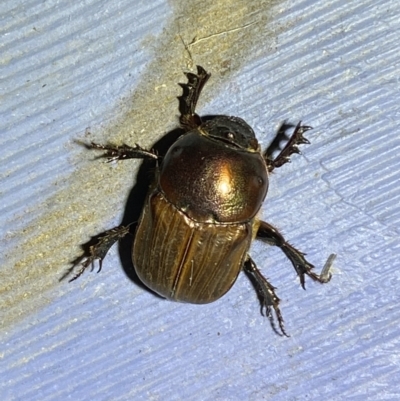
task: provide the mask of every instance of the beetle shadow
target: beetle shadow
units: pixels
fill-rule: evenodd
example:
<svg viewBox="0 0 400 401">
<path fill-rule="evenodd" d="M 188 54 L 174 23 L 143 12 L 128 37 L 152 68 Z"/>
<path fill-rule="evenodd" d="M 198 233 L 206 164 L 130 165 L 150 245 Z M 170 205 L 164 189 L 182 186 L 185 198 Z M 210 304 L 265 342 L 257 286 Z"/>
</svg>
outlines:
<svg viewBox="0 0 400 401">
<path fill-rule="evenodd" d="M 263 153 L 264 158 L 271 160 L 275 159 L 274 158 L 274 155 L 280 151 L 281 149 L 281 144 L 283 141 L 287 141 L 291 138 L 290 137 L 287 133 L 288 130 L 295 127 L 295 125 L 285 121 L 283 122 L 282 122 L 278 129 L 274 139 L 273 139 L 269 145 Z"/>
<path fill-rule="evenodd" d="M 119 251 L 121 263 L 125 273 L 129 279 L 137 285 L 161 298 L 158 294 L 152 291 L 141 282 L 135 270 L 132 259 L 132 251 L 136 233 L 136 229 L 146 200 L 149 189 L 154 179 L 155 171 L 157 167 L 157 163 L 154 159 L 148 160 L 144 159 L 140 166 L 136 178 L 136 183 L 130 192 L 125 205 L 124 214 L 121 223 L 122 227 L 130 225 L 130 235 L 126 236 L 119 241 Z M 185 131 L 180 128 L 176 128 L 163 136 L 152 146 L 152 150 L 162 159 L 168 150 L 172 145 Z"/>
</svg>

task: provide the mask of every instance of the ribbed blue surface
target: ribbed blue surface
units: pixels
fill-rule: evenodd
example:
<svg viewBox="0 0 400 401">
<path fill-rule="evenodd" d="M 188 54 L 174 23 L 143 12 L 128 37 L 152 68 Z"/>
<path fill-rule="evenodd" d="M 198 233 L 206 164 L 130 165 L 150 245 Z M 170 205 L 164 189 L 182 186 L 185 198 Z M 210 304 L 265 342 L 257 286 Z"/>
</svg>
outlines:
<svg viewBox="0 0 400 401">
<path fill-rule="evenodd" d="M 203 306 L 178 304 L 160 300 L 131 282 L 124 273 L 116 246 L 111 250 L 99 275 L 87 273 L 71 284 L 57 281 L 88 237 L 119 223 L 140 162 L 134 161 L 111 167 L 93 159 L 94 155 L 72 142 L 76 139 L 117 140 L 149 146 L 176 124 L 178 86 L 189 59 L 178 34 L 171 29 L 180 17 L 186 43 L 225 30 L 218 21 L 206 32 L 184 30 L 187 9 L 174 2 L 89 1 L 83 2 L 1 1 L 0 5 L 1 32 L 0 102 L 1 189 L 0 216 L 1 249 L 0 288 L 1 317 L 0 392 L 1 400 L 275 400 L 396 400 L 400 391 L 399 268 L 400 184 L 399 64 L 400 4 L 396 1 L 297 1 L 277 3 L 272 12 L 268 2 L 249 2 L 249 19 L 237 17 L 243 10 L 233 4 L 229 10 L 233 26 L 264 20 L 274 34 L 252 26 L 243 28 L 243 54 L 221 47 L 236 32 L 220 34 L 221 42 L 209 41 L 204 58 L 199 54 L 206 39 L 190 48 L 193 58 L 213 74 L 200 105 L 201 114 L 233 114 L 247 119 L 265 148 L 282 120 L 294 123 L 301 119 L 315 129 L 307 133 L 312 145 L 302 147 L 303 154 L 272 175 L 269 194 L 261 212 L 262 218 L 276 225 L 320 270 L 329 254 L 337 252 L 332 281 L 323 286 L 307 281 L 307 292 L 301 289 L 292 267 L 279 250 L 255 242 L 250 254 L 277 288 L 289 338 L 277 337 L 259 311 L 256 295 L 244 275 L 221 301 Z M 206 6 L 198 19 L 220 18 Z M 132 126 L 119 122 L 131 111 Z M 261 35 L 258 44 L 245 35 Z M 176 53 L 185 57 L 174 63 Z"/>
</svg>

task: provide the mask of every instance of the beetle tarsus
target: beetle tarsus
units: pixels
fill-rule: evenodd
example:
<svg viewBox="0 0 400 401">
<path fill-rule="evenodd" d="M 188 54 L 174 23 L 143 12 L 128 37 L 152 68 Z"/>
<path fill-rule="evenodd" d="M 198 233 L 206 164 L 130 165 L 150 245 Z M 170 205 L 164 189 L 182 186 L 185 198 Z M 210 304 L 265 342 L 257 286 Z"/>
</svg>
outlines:
<svg viewBox="0 0 400 401">
<path fill-rule="evenodd" d="M 106 231 L 92 238 L 87 244 L 83 245 L 84 253 L 73 262 L 72 266 L 69 270 L 61 279 L 61 280 L 65 278 L 75 271 L 74 276 L 68 281 L 71 282 L 80 277 L 90 265 L 93 272 L 95 260 L 99 260 L 99 265 L 98 272 L 100 272 L 102 268 L 102 263 L 109 250 L 117 241 L 126 236 L 129 232 L 129 226 L 119 226 Z M 76 271 L 75 270 L 77 266 L 81 267 Z"/>
<path fill-rule="evenodd" d="M 195 113 L 196 105 L 202 90 L 211 75 L 204 70 L 201 66 L 197 66 L 197 74 L 189 73 L 185 74 L 188 80 L 188 84 L 179 84 L 183 89 L 183 95 L 177 98 L 179 99 L 180 123 L 181 127 L 187 131 L 197 128 L 201 123 L 201 117 Z"/>
<path fill-rule="evenodd" d="M 153 151 L 149 151 L 143 148 L 136 144 L 132 147 L 125 144 L 119 146 L 109 145 L 111 144 L 103 145 L 92 142 L 89 144 L 84 145 L 90 149 L 100 150 L 104 150 L 106 152 L 98 158 L 106 158 L 107 162 L 111 162 L 120 160 L 135 159 L 145 159 L 147 158 L 158 159 L 158 156 Z"/>
<path fill-rule="evenodd" d="M 331 277 L 329 272 L 330 266 L 325 266 L 321 275 L 319 275 L 313 272 L 314 266 L 305 259 L 305 254 L 299 251 L 287 242 L 277 229 L 268 223 L 261 221 L 256 238 L 271 245 L 279 247 L 290 260 L 298 275 L 300 280 L 301 285 L 305 290 L 305 275 L 309 276 L 312 279 L 321 283 L 325 283 L 329 281 Z M 332 254 L 328 260 L 328 262 L 332 258 Z"/>
<path fill-rule="evenodd" d="M 280 300 L 275 293 L 275 289 L 261 273 L 252 259 L 249 256 L 244 265 L 244 271 L 247 273 L 256 289 L 258 294 L 261 306 L 261 314 L 267 316 L 273 329 L 277 334 L 289 337 L 285 330 L 283 318 L 279 308 L 279 304 Z M 272 313 L 272 309 L 274 310 L 279 326 L 280 330 L 278 330 L 275 324 L 275 320 Z"/>
<path fill-rule="evenodd" d="M 289 140 L 286 145 L 281 151 L 275 159 L 266 159 L 268 171 L 271 172 L 276 168 L 280 167 L 286 163 L 290 162 L 290 156 L 295 153 L 302 154 L 298 147 L 298 145 L 311 143 L 302 135 L 307 131 L 313 128 L 309 126 L 303 126 L 300 121 L 295 128 Z"/>
</svg>

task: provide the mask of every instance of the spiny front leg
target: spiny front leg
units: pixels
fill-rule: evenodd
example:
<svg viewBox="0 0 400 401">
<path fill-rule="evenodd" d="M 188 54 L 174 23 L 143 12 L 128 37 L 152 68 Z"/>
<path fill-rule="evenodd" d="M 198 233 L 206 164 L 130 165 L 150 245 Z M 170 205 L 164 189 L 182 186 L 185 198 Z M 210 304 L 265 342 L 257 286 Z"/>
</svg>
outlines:
<svg viewBox="0 0 400 401">
<path fill-rule="evenodd" d="M 279 304 L 280 300 L 275 293 L 275 289 L 267 280 L 261 273 L 252 259 L 249 256 L 244 265 L 244 270 L 248 275 L 256 289 L 258 294 L 261 306 L 261 313 L 264 314 L 263 311 L 265 307 L 265 314 L 268 318 L 274 331 L 278 334 L 288 336 L 284 328 L 284 322 L 279 308 Z M 272 312 L 272 308 L 274 311 L 279 325 L 280 331 L 278 331 L 275 325 L 275 321 Z"/>
<path fill-rule="evenodd" d="M 182 128 L 188 131 L 198 127 L 201 123 L 201 118 L 195 113 L 196 105 L 202 90 L 211 75 L 204 70 L 201 66 L 197 66 L 197 75 L 192 73 L 185 73 L 188 79 L 188 84 L 179 84 L 183 89 L 183 94 L 179 98 L 180 124 Z"/>
<path fill-rule="evenodd" d="M 98 272 L 101 271 L 103 261 L 110 248 L 119 240 L 126 236 L 129 232 L 129 225 L 127 226 L 120 226 L 106 231 L 101 234 L 94 237 L 86 244 L 82 246 L 84 250 L 83 254 L 72 263 L 72 267 L 68 270 L 60 280 L 62 280 L 74 272 L 77 266 L 81 266 L 75 273 L 73 277 L 69 280 L 70 282 L 75 280 L 82 275 L 85 270 L 91 265 L 93 271 L 95 260 L 99 260 L 99 267 Z"/>
<path fill-rule="evenodd" d="M 301 286 L 305 289 L 305 275 L 307 275 L 314 280 L 322 283 L 326 283 L 331 279 L 331 275 L 329 271 L 335 256 L 334 254 L 330 255 L 321 275 L 318 275 L 311 270 L 315 267 L 304 258 L 305 254 L 299 251 L 288 243 L 275 227 L 265 222 L 261 221 L 256 237 L 256 238 L 269 244 L 269 245 L 278 246 L 285 254 L 289 259 L 294 267 L 300 279 Z"/>
<path fill-rule="evenodd" d="M 295 128 L 294 131 L 286 145 L 274 160 L 271 159 L 266 156 L 265 155 L 268 171 L 271 172 L 276 168 L 278 168 L 290 161 L 290 156 L 295 153 L 302 154 L 297 145 L 303 144 L 307 144 L 311 143 L 302 135 L 307 131 L 313 128 L 309 126 L 302 126 L 300 121 Z"/>
</svg>

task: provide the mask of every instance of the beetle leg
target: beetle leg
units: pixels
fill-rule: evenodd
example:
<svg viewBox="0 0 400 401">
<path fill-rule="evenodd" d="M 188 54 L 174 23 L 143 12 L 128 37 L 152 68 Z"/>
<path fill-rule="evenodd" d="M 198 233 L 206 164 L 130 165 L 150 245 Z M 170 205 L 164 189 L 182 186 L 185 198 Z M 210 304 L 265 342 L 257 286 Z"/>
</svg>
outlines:
<svg viewBox="0 0 400 401">
<path fill-rule="evenodd" d="M 280 167 L 286 163 L 290 161 L 290 156 L 295 153 L 302 154 L 297 145 L 303 144 L 307 144 L 311 143 L 302 135 L 309 130 L 313 128 L 309 126 L 302 126 L 300 121 L 295 128 L 294 131 L 286 145 L 281 151 L 276 158 L 272 160 L 266 156 L 263 156 L 266 158 L 267 168 L 270 173 L 276 168 Z"/>
<path fill-rule="evenodd" d="M 256 238 L 274 246 L 278 246 L 282 250 L 292 263 L 300 279 L 301 286 L 305 289 L 305 275 L 307 275 L 315 281 L 322 283 L 326 283 L 331 279 L 331 275 L 329 271 L 334 258 L 333 254 L 328 258 L 328 262 L 325 266 L 321 275 L 318 275 L 311 270 L 315 267 L 304 258 L 305 254 L 299 251 L 288 243 L 275 227 L 266 222 L 260 221 L 260 225 L 257 232 Z"/>
<path fill-rule="evenodd" d="M 119 146 L 115 146 L 110 144 L 102 145 L 92 142 L 89 144 L 79 142 L 88 149 L 103 150 L 107 151 L 102 155 L 98 158 L 106 158 L 107 162 L 111 162 L 120 160 L 133 159 L 147 159 L 145 158 L 159 159 L 155 152 L 147 150 L 143 148 L 136 144 L 132 147 L 125 144 Z"/>
<path fill-rule="evenodd" d="M 188 84 L 179 84 L 183 89 L 183 95 L 177 98 L 179 99 L 180 123 L 181 127 L 187 131 L 197 128 L 201 123 L 201 118 L 195 112 L 195 110 L 201 91 L 211 75 L 204 70 L 201 66 L 197 66 L 197 74 L 189 73 L 185 73 L 188 80 Z"/>
<path fill-rule="evenodd" d="M 83 255 L 79 257 L 72 263 L 72 267 L 65 273 L 61 280 L 65 278 L 73 272 L 78 265 L 80 267 L 69 281 L 70 282 L 75 280 L 82 275 L 85 270 L 91 265 L 93 271 L 95 260 L 99 259 L 99 267 L 98 272 L 101 271 L 103 261 L 110 248 L 119 240 L 124 237 L 129 233 L 129 226 L 120 226 L 106 231 L 101 234 L 94 237 L 87 244 L 83 245 L 84 251 Z"/>
<path fill-rule="evenodd" d="M 272 327 L 274 331 L 280 335 L 284 335 L 289 337 L 285 331 L 283 318 L 280 311 L 279 306 L 280 299 L 277 296 L 275 292 L 275 287 L 273 287 L 261 273 L 252 259 L 248 257 L 244 264 L 244 271 L 247 273 L 256 289 L 258 294 L 261 306 L 261 313 L 264 315 L 263 311 L 265 307 L 265 314 L 269 319 Z M 272 307 L 275 312 L 278 322 L 281 333 L 276 328 L 272 312 Z"/>
</svg>

